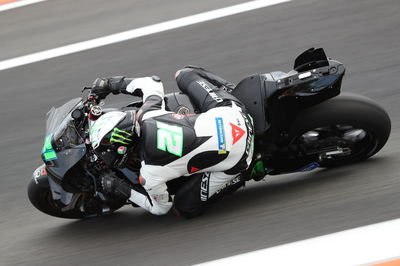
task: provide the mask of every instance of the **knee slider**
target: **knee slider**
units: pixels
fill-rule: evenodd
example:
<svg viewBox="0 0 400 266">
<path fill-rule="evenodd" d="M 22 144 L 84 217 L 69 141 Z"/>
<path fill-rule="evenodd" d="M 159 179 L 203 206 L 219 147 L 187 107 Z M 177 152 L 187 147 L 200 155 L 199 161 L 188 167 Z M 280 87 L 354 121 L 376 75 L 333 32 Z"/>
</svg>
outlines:
<svg viewBox="0 0 400 266">
<path fill-rule="evenodd" d="M 195 69 L 185 67 L 179 70 L 175 73 L 175 79 L 181 78 L 184 75 L 188 73 L 193 71 Z"/>
</svg>

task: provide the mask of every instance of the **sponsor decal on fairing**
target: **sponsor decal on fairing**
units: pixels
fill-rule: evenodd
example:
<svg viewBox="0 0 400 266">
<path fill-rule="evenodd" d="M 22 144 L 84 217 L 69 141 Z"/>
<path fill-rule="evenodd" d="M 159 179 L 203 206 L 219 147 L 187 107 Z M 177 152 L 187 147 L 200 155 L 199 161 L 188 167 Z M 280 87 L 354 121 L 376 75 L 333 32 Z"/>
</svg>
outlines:
<svg viewBox="0 0 400 266">
<path fill-rule="evenodd" d="M 117 129 L 119 128 L 114 128 L 110 138 L 110 143 L 119 143 L 127 145 L 133 140 L 128 137 L 132 137 L 132 134 L 123 130 Z"/>
<path fill-rule="evenodd" d="M 120 148 L 119 146 L 117 150 L 118 154 L 125 154 L 127 149 L 125 146 L 120 146 Z"/>
<path fill-rule="evenodd" d="M 54 149 L 53 148 L 52 143 L 52 139 L 53 135 L 51 134 L 45 138 L 45 140 L 44 145 L 42 151 L 43 157 L 45 161 L 50 161 L 55 160 L 57 159 L 57 155 Z"/>
</svg>

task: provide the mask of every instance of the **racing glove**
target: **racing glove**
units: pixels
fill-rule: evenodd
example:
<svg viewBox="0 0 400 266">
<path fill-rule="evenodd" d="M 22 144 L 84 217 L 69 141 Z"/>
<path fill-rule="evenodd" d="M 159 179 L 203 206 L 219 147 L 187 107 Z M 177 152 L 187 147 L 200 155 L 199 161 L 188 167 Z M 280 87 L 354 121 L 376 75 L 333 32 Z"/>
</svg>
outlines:
<svg viewBox="0 0 400 266">
<path fill-rule="evenodd" d="M 101 99 L 107 98 L 107 95 L 111 93 L 116 94 L 122 93 L 140 97 L 143 97 L 144 102 L 149 96 L 153 95 L 157 95 L 163 98 L 164 96 L 164 92 L 163 85 L 160 78 L 156 76 L 149 77 L 135 78 L 126 78 L 122 76 L 116 76 L 109 78 L 97 78 L 93 83 L 91 90 L 92 93 L 96 95 Z"/>
<path fill-rule="evenodd" d="M 101 99 L 102 99 L 106 98 L 108 94 L 112 93 L 114 94 L 118 94 L 125 90 L 126 86 L 125 77 L 121 76 L 113 76 L 115 77 L 107 78 L 97 78 L 93 83 L 91 90 L 92 93 L 96 95 Z"/>
<path fill-rule="evenodd" d="M 128 85 L 127 85 L 124 93 L 126 93 L 130 94 L 134 96 L 138 96 L 143 98 L 143 101 L 146 101 L 147 98 L 154 95 L 159 96 L 162 100 L 164 97 L 164 89 L 163 84 L 158 76 L 153 76 L 151 77 L 144 77 L 132 79 Z"/>
</svg>

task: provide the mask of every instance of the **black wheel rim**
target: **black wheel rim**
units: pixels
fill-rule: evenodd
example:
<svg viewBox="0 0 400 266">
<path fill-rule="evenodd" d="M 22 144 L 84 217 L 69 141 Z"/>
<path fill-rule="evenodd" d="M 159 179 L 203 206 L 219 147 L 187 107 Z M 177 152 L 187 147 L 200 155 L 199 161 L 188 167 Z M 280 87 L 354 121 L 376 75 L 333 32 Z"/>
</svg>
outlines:
<svg viewBox="0 0 400 266">
<path fill-rule="evenodd" d="M 373 133 L 367 129 L 349 125 L 341 125 L 337 124 L 333 125 L 319 127 L 306 131 L 294 138 L 290 143 L 292 145 L 302 144 L 303 145 L 309 146 L 321 141 L 330 140 L 333 145 L 336 141 L 338 146 L 343 146 L 343 142 L 350 146 L 351 152 L 346 155 L 331 156 L 330 158 L 323 158 L 321 162 L 324 163 L 353 161 L 354 160 L 360 158 L 360 159 L 369 157 L 377 147 L 378 143 Z"/>
</svg>

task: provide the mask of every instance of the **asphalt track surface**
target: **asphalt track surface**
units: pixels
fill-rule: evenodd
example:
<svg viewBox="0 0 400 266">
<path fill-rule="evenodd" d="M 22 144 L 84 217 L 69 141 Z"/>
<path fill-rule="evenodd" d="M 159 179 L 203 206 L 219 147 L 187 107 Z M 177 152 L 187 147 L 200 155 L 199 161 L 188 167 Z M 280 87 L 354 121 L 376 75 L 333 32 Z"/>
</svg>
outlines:
<svg viewBox="0 0 400 266">
<path fill-rule="evenodd" d="M 0 72 L 0 170 L 0 265 L 184 265 L 198 263 L 282 244 L 400 217 L 400 118 L 400 97 L 398 79 L 400 71 L 400 2 L 396 0 L 368 0 L 358 1 L 336 0 L 296 0 L 283 4 L 149 36 Z M 80 87 L 91 83 L 96 77 L 117 74 L 136 76 L 157 74 L 163 79 L 167 92 L 176 90 L 173 75 L 176 69 L 186 64 L 196 64 L 210 69 L 235 82 L 251 73 L 290 69 L 297 54 L 312 46 L 325 48 L 327 53 L 347 66 L 347 74 L 343 82 L 343 90 L 369 96 L 386 108 L 392 119 L 392 134 L 387 145 L 380 153 L 365 163 L 334 169 L 269 178 L 264 182 L 251 184 L 213 207 L 205 215 L 189 221 L 171 214 L 161 217 L 153 216 L 141 210 L 126 207 L 110 216 L 79 221 L 57 219 L 45 215 L 32 208 L 26 196 L 26 186 L 35 167 L 41 163 L 39 156 L 44 135 L 45 114 L 52 104 L 58 106 L 69 99 L 79 96 Z M 186 1 L 113 1 L 75 1 L 53 0 L 0 13 L 1 60 L 115 32 L 200 12 L 215 9 L 215 1 L 202 1 L 193 6 Z M 230 5 L 240 1 L 218 1 L 218 7 Z M 115 97 L 113 102 L 125 98 Z"/>
</svg>

